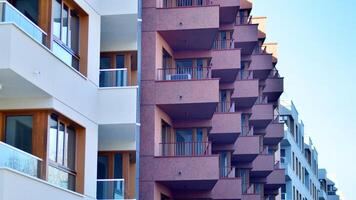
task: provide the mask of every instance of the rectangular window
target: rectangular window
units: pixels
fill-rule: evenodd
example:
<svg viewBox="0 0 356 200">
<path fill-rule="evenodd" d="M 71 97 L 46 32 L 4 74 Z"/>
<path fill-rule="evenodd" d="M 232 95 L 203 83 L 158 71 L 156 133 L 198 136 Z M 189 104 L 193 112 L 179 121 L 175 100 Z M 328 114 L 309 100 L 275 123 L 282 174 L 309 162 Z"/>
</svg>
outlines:
<svg viewBox="0 0 356 200">
<path fill-rule="evenodd" d="M 67 189 L 74 190 L 75 188 L 75 178 L 76 174 L 75 169 L 75 164 L 76 140 L 75 129 L 69 125 L 65 123 L 60 121 L 56 115 L 50 115 L 49 126 L 50 127 L 49 134 L 50 141 L 49 148 L 49 160 L 50 158 L 49 166 L 50 164 L 49 172 L 48 181 L 54 184 Z"/>
<path fill-rule="evenodd" d="M 8 116 L 6 117 L 5 128 L 5 141 L 6 143 L 24 151 L 30 153 L 32 152 L 32 138 L 33 120 L 32 116 Z"/>
<path fill-rule="evenodd" d="M 53 27 L 53 36 L 54 41 L 53 46 L 53 51 L 55 55 L 56 55 L 67 64 L 71 66 L 77 70 L 79 70 L 79 43 L 80 25 L 80 21 L 79 16 L 75 10 L 60 0 L 52 0 L 52 9 L 53 17 L 52 21 Z"/>
</svg>

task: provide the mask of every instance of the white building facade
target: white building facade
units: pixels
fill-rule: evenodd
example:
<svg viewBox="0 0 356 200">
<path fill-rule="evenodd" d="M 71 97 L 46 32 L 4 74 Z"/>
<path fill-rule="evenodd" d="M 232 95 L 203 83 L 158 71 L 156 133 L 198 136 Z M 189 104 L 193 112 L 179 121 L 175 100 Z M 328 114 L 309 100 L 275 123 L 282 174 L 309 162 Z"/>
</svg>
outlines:
<svg viewBox="0 0 356 200">
<path fill-rule="evenodd" d="M 280 115 L 280 121 L 284 121 L 285 125 L 284 126 L 284 138 L 281 143 L 281 165 L 285 169 L 286 185 L 282 189 L 282 199 L 291 200 L 318 200 L 318 191 L 320 187 L 318 176 L 318 154 L 310 138 L 305 138 L 304 131 L 304 124 L 299 118 L 297 110 L 292 101 L 286 100 L 281 100 L 279 109 Z"/>
<path fill-rule="evenodd" d="M 47 199 L 55 200 L 98 199 L 135 199 L 137 191 L 136 170 L 137 165 L 136 148 L 139 132 L 139 75 L 140 67 L 138 59 L 139 49 L 138 31 L 139 27 L 138 1 L 132 0 L 116 1 L 112 0 L 9 0 L 0 2 L 0 200 Z"/>
</svg>

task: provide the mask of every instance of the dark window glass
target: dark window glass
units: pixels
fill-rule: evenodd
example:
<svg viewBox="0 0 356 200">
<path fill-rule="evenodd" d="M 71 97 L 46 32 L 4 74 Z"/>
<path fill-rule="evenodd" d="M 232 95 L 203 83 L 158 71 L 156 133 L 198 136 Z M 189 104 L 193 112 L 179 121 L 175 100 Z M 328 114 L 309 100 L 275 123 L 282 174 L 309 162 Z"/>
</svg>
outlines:
<svg viewBox="0 0 356 200">
<path fill-rule="evenodd" d="M 122 169 L 123 162 L 122 159 L 122 154 L 118 153 L 116 153 L 114 157 L 114 178 L 117 179 L 123 178 Z"/>
<path fill-rule="evenodd" d="M 38 0 L 15 0 L 14 3 L 14 7 L 22 13 L 29 19 L 36 24 L 38 24 L 39 8 L 39 4 Z"/>
<path fill-rule="evenodd" d="M 111 58 L 109 57 L 100 57 L 100 69 L 107 69 L 111 68 Z"/>
<path fill-rule="evenodd" d="M 124 55 L 116 55 L 116 68 L 125 68 L 125 62 Z"/>
<path fill-rule="evenodd" d="M 30 153 L 32 152 L 32 129 L 33 121 L 32 116 L 7 116 L 6 118 L 5 133 L 5 139 L 6 143 L 24 151 Z"/>
<path fill-rule="evenodd" d="M 66 136 L 66 142 L 65 142 L 67 149 L 66 147 L 66 152 L 65 157 L 66 155 L 66 160 L 65 165 L 70 169 L 74 170 L 75 168 L 75 163 L 76 155 L 75 157 L 76 147 L 76 138 L 75 129 L 71 127 L 67 127 Z"/>
<path fill-rule="evenodd" d="M 98 162 L 97 166 L 98 170 L 97 178 L 100 179 L 108 179 L 109 177 L 108 168 L 109 168 L 108 164 L 109 160 L 107 156 L 98 156 Z"/>
<path fill-rule="evenodd" d="M 72 11 L 71 13 L 70 24 L 70 45 L 69 45 L 73 51 L 77 54 L 79 54 L 79 17 L 76 13 Z"/>
</svg>

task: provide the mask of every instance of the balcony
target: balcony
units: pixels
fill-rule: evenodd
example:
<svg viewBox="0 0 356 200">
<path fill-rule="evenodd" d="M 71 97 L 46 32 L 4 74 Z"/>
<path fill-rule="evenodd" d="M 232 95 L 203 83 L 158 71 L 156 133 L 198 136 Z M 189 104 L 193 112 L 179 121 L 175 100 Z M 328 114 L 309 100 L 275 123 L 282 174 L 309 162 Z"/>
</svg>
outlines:
<svg viewBox="0 0 356 200">
<path fill-rule="evenodd" d="M 0 141 L 0 168 L 10 168 L 17 171 L 33 177 L 40 178 L 40 175 L 42 159 L 9 145 Z"/>
<path fill-rule="evenodd" d="M 252 71 L 239 71 L 237 79 L 234 84 L 234 91 L 231 98 L 236 102 L 236 107 L 239 108 L 248 108 L 252 107 L 255 103 L 259 95 L 259 80 L 257 79 L 253 79 Z"/>
<path fill-rule="evenodd" d="M 263 39 L 263 41 L 266 37 L 266 24 L 267 18 L 265 17 L 253 17 L 252 19 L 252 23 L 254 24 L 258 24 L 258 37 L 259 39 Z"/>
<path fill-rule="evenodd" d="M 234 30 L 233 39 L 235 43 L 235 48 L 240 48 L 243 55 L 251 54 L 253 51 L 258 42 L 258 25 L 256 24 L 252 24 L 246 23 L 248 24 L 239 24 L 234 26 Z"/>
<path fill-rule="evenodd" d="M 263 53 L 261 54 L 255 54 L 251 55 L 251 61 L 249 69 L 254 71 L 254 73 L 253 73 L 255 78 L 264 79 L 266 79 L 269 75 L 271 70 L 274 68 L 272 60 L 272 54 L 269 54 Z"/>
<path fill-rule="evenodd" d="M 188 142 L 184 143 L 166 143 L 160 144 L 160 156 L 158 157 L 141 159 L 141 167 L 150 166 L 150 169 L 155 169 L 147 176 L 151 177 L 141 177 L 144 179 L 154 177 L 156 181 L 165 185 L 171 189 L 180 190 L 188 188 L 191 190 L 211 190 L 219 178 L 219 156 L 211 155 L 211 147 L 209 143 L 200 142 Z M 199 166 L 205 166 L 203 167 L 197 167 Z"/>
<path fill-rule="evenodd" d="M 241 136 L 239 137 L 238 137 L 235 143 L 235 149 L 232 155 L 232 161 L 243 162 L 250 162 L 254 160 L 259 153 L 260 155 L 262 143 L 262 137 L 258 136 Z"/>
<path fill-rule="evenodd" d="M 15 24 L 33 39 L 40 44 L 44 45 L 45 43 L 45 38 L 47 34 L 40 28 L 30 20 L 26 17 L 8 2 L 0 2 L 0 13 L 3 13 L 0 17 L 0 22 L 3 23 L 11 23 Z"/>
<path fill-rule="evenodd" d="M 252 108 L 252 114 L 249 120 L 250 120 L 250 125 L 254 126 L 256 128 L 266 128 L 270 122 L 274 119 L 274 115 L 273 106 L 272 104 L 255 104 Z"/>
<path fill-rule="evenodd" d="M 162 69 L 158 70 L 158 80 L 155 85 L 155 103 L 175 120 L 198 119 L 206 119 L 211 118 L 216 109 L 219 99 L 219 79 L 210 79 L 210 68 L 188 68 L 186 69 Z"/>
<path fill-rule="evenodd" d="M 265 86 L 263 90 L 264 95 L 268 97 L 268 99 L 270 102 L 277 101 L 283 92 L 284 90 L 284 79 L 280 77 L 278 76 L 280 75 L 270 75 L 265 81 Z M 273 72 L 274 71 L 270 72 L 273 73 Z"/>
<path fill-rule="evenodd" d="M 279 188 L 285 184 L 285 170 L 283 169 L 274 169 L 267 177 L 267 181 L 265 185 L 265 189 L 270 190 L 275 190 Z"/>
<path fill-rule="evenodd" d="M 284 135 L 284 123 L 277 123 L 273 122 L 268 125 L 266 129 L 266 133 L 264 137 L 264 144 L 271 145 L 276 145 L 283 139 Z"/>
<path fill-rule="evenodd" d="M 100 87 L 120 87 L 127 86 L 127 69 L 125 68 L 119 68 L 117 69 L 100 69 L 100 73 L 99 84 Z"/>
<path fill-rule="evenodd" d="M 66 200 L 84 200 L 88 198 L 80 194 L 55 186 L 37 178 L 23 174 L 9 168 L 5 167 L 6 168 L 0 167 L 0 184 L 1 186 L 0 195 L 2 199 L 11 200 L 37 199 Z"/>
<path fill-rule="evenodd" d="M 240 49 L 233 49 L 229 48 L 229 45 L 232 45 L 233 41 L 231 40 L 215 40 L 214 43 L 214 49 L 211 53 L 212 58 L 211 61 L 212 77 L 216 78 L 220 78 L 220 82 L 231 82 L 235 81 L 236 77 L 237 74 L 240 68 L 241 58 L 241 53 Z"/>
<path fill-rule="evenodd" d="M 250 174 L 252 177 L 259 178 L 266 178 L 274 169 L 274 156 L 272 155 L 259 154 L 253 161 L 252 164 L 252 171 L 251 169 Z"/>
<path fill-rule="evenodd" d="M 187 190 L 179 191 L 175 191 L 174 194 L 173 198 L 176 199 L 227 199 L 225 200 L 232 199 L 241 199 L 242 192 L 241 191 L 241 179 L 239 178 L 222 178 L 217 181 L 215 185 L 211 191 L 207 190 L 203 191 L 193 191 Z"/>
<path fill-rule="evenodd" d="M 263 200 L 263 199 L 262 195 L 256 194 L 243 194 L 242 197 L 243 200 Z"/>
<path fill-rule="evenodd" d="M 210 141 L 211 141 L 215 144 L 225 144 L 234 143 L 241 132 L 241 113 L 229 112 L 217 112 L 213 114 L 212 123 L 212 128 L 209 134 Z M 218 104 L 221 105 L 221 103 Z"/>
<path fill-rule="evenodd" d="M 219 17 L 220 19 L 220 23 L 222 24 L 226 24 L 233 23 L 237 14 L 240 4 L 240 0 L 212 0 L 211 3 L 213 5 L 219 5 L 220 7 L 219 11 L 220 15 Z"/>
<path fill-rule="evenodd" d="M 98 179 L 97 182 L 97 199 L 100 200 L 102 199 L 107 200 L 112 200 L 125 199 L 124 188 L 124 179 Z"/>
<path fill-rule="evenodd" d="M 157 30 L 160 34 L 167 42 L 174 51 L 185 50 L 207 50 L 212 48 L 214 38 L 219 28 L 219 6 L 211 6 L 209 0 L 164 0 L 159 9 L 147 9 L 143 14 L 143 18 L 151 18 L 154 22 L 150 24 L 146 24 L 141 28 L 145 31 L 152 31 Z"/>
<path fill-rule="evenodd" d="M 262 47 L 262 49 L 263 49 L 265 53 L 272 54 L 272 61 L 275 65 L 277 63 L 278 59 L 278 44 L 276 43 L 264 43 Z"/>
</svg>

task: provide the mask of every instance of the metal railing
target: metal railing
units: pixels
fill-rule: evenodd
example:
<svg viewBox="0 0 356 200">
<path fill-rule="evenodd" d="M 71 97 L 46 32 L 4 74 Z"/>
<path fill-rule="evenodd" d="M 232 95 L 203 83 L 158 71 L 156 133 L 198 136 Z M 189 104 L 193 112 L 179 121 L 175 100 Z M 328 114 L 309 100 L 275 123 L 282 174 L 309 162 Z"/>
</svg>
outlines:
<svg viewBox="0 0 356 200">
<path fill-rule="evenodd" d="M 98 179 L 97 182 L 97 199 L 113 200 L 120 199 L 125 199 L 124 183 L 124 179 Z"/>
<path fill-rule="evenodd" d="M 280 78 L 280 74 L 279 74 L 278 70 L 274 69 L 272 70 L 271 70 L 268 76 L 268 78 Z"/>
<path fill-rule="evenodd" d="M 12 5 L 6 1 L 0 1 L 0 22 L 3 23 L 13 23 L 35 40 L 39 43 L 45 45 L 45 41 L 46 33 L 39 27 L 24 15 Z"/>
<path fill-rule="evenodd" d="M 220 178 L 235 178 L 235 167 L 233 166 L 229 166 L 231 167 L 221 167 L 219 168 L 220 172 Z"/>
<path fill-rule="evenodd" d="M 223 112 L 221 113 L 229 112 L 233 112 L 232 106 L 232 102 L 228 101 L 222 101 L 224 102 L 219 102 L 217 106 L 216 112 Z"/>
<path fill-rule="evenodd" d="M 160 143 L 160 148 L 161 156 L 206 156 L 211 154 L 211 150 L 210 148 L 211 146 L 209 142 L 176 142 L 172 143 Z"/>
<path fill-rule="evenodd" d="M 28 153 L 17 148 L 2 142 L 0 142 L 0 167 L 7 167 L 23 173 L 34 177 L 40 177 L 40 172 L 42 159 Z"/>
<path fill-rule="evenodd" d="M 210 5 L 210 0 L 163 0 L 163 3 L 162 8 L 169 8 L 186 7 L 195 7 L 206 6 Z"/>
<path fill-rule="evenodd" d="M 253 71 L 251 70 L 240 70 L 238 71 L 237 80 L 250 80 L 254 79 L 253 75 Z"/>
<path fill-rule="evenodd" d="M 241 136 L 253 136 L 253 129 L 248 125 L 242 125 L 241 128 Z"/>
<path fill-rule="evenodd" d="M 266 96 L 260 96 L 262 95 L 258 96 L 258 97 L 255 104 L 258 105 L 264 104 L 268 104 L 268 97 Z"/>
<path fill-rule="evenodd" d="M 224 49 L 233 49 L 234 47 L 234 40 L 232 39 L 227 39 L 223 40 L 215 40 L 213 44 L 213 49 L 221 50 Z"/>
<path fill-rule="evenodd" d="M 211 67 L 178 67 L 174 68 L 161 68 L 157 70 L 157 80 L 192 80 L 207 79 L 211 78 Z"/>
<path fill-rule="evenodd" d="M 99 82 L 100 82 L 99 86 L 102 87 L 118 87 L 127 86 L 127 69 L 125 68 L 117 68 L 115 69 L 100 69 L 100 78 Z"/>
<path fill-rule="evenodd" d="M 243 16 L 237 15 L 235 22 L 235 26 L 236 25 L 251 24 L 252 22 L 252 16 L 250 15 L 245 15 Z"/>
</svg>

